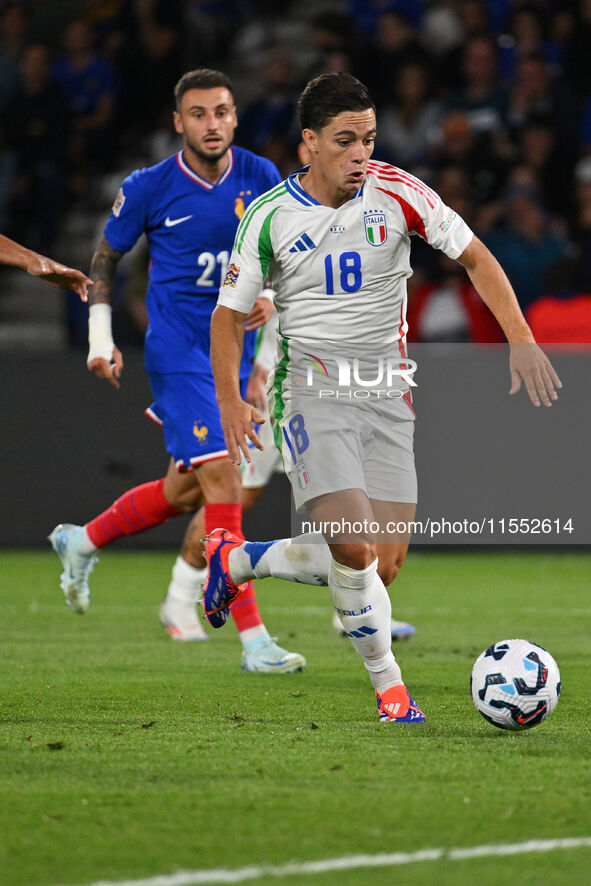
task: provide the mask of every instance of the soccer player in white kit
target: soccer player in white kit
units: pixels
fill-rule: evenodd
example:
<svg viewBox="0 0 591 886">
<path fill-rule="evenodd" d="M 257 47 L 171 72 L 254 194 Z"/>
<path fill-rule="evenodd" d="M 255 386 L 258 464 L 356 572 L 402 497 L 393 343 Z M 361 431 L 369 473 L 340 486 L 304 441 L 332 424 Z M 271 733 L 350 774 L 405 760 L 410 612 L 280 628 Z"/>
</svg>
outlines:
<svg viewBox="0 0 591 886">
<path fill-rule="evenodd" d="M 298 510 L 306 510 L 317 525 L 349 518 L 359 525 L 409 524 L 415 513 L 416 485 L 412 441 L 414 422 L 405 345 L 406 279 L 410 274 L 410 235 L 416 234 L 464 265 L 473 284 L 499 322 L 511 346 L 511 394 L 524 382 L 533 404 L 550 406 L 560 382 L 549 361 L 536 345 L 501 266 L 458 215 L 421 181 L 394 166 L 370 160 L 376 134 L 375 107 L 364 85 L 348 74 L 332 73 L 310 81 L 298 102 L 303 135 L 312 162 L 251 204 L 238 229 L 228 271 L 212 319 L 212 363 L 223 429 L 231 460 L 249 459 L 249 441 L 261 448 L 254 426 L 263 420 L 258 411 L 240 398 L 238 379 L 244 321 L 267 275 L 275 291 L 282 340 L 268 398 L 275 441 L 280 446 Z M 343 529 L 323 532 L 331 552 L 328 581 L 334 608 L 370 674 L 382 722 L 417 723 L 426 719 L 408 692 L 390 647 L 390 602 L 385 586 L 395 577 L 405 558 L 410 532 L 384 538 L 380 531 Z M 251 577 L 273 576 L 303 580 L 313 571 L 316 545 L 288 539 L 267 543 L 242 542 L 221 528 L 209 536 L 206 548 L 210 566 L 203 602 L 208 621 L 218 628 L 227 619 L 227 606 L 239 593 L 237 586 Z M 394 396 L 359 400 L 333 387 L 343 379 L 334 369 L 343 355 L 360 354 L 365 368 L 372 352 L 398 359 L 402 373 Z M 325 398 L 308 381 L 314 371 L 324 375 Z"/>
</svg>

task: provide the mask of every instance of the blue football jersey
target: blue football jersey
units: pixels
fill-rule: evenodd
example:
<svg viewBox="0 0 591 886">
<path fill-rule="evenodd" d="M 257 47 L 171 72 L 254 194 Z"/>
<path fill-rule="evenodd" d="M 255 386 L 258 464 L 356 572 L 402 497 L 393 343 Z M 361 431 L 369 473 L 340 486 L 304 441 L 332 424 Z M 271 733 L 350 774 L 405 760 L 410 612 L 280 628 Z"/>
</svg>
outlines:
<svg viewBox="0 0 591 886">
<path fill-rule="evenodd" d="M 210 372 L 210 320 L 217 301 L 218 291 L 225 276 L 238 224 L 250 202 L 277 184 L 282 179 L 273 163 L 244 149 L 233 147 L 228 151 L 229 163 L 226 171 L 215 185 L 197 175 L 186 163 L 182 151 L 151 167 L 135 171 L 125 179 L 116 199 L 104 233 L 112 248 L 121 252 L 128 252 L 145 231 L 149 242 L 150 264 L 147 303 L 149 326 L 145 343 L 145 365 L 148 372 Z M 256 333 L 246 333 L 241 375 L 248 374 L 253 359 Z"/>
</svg>

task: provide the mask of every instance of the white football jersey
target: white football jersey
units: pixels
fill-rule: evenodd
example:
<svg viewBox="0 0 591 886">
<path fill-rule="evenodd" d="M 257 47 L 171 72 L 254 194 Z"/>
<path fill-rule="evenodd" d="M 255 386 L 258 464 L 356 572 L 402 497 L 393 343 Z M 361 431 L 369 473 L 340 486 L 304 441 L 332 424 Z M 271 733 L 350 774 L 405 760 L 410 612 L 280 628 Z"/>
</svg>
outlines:
<svg viewBox="0 0 591 886">
<path fill-rule="evenodd" d="M 272 370 L 274 366 L 277 349 L 278 335 L 278 313 L 275 311 L 267 323 L 258 330 L 254 361 L 268 372 Z"/>
<path fill-rule="evenodd" d="M 406 278 L 410 276 L 410 236 L 416 234 L 455 260 L 474 237 L 468 225 L 425 184 L 397 167 L 378 161 L 370 161 L 365 183 L 351 199 L 337 209 L 321 204 L 303 190 L 299 182 L 300 170 L 256 200 L 248 208 L 239 225 L 228 270 L 217 303 L 248 315 L 267 275 L 276 294 L 275 302 L 279 315 L 281 335 L 289 342 L 362 341 L 367 344 L 405 341 L 406 329 Z"/>
</svg>

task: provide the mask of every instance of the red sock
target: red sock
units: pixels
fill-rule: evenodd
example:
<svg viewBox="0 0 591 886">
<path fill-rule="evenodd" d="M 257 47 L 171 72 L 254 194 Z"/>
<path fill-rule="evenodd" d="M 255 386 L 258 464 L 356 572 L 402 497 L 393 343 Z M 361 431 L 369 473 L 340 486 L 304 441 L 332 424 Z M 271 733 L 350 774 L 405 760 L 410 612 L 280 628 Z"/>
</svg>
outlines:
<svg viewBox="0 0 591 886">
<path fill-rule="evenodd" d="M 244 538 L 241 527 L 242 509 L 241 504 L 233 503 L 209 503 L 205 505 L 205 527 L 207 535 L 217 528 L 224 528 L 243 539 Z"/>
<path fill-rule="evenodd" d="M 256 599 L 254 581 L 249 581 L 243 585 L 244 590 L 238 598 L 230 605 L 229 610 L 235 622 L 239 632 L 263 624 L 259 611 Z"/>
<path fill-rule="evenodd" d="M 91 541 L 97 548 L 101 548 L 121 537 L 138 533 L 165 522 L 169 518 L 182 512 L 168 503 L 163 493 L 164 477 L 133 488 L 122 495 L 108 509 L 86 524 L 86 530 Z"/>
<path fill-rule="evenodd" d="M 243 539 L 241 524 L 242 509 L 240 504 L 215 503 L 205 505 L 205 524 L 207 534 L 218 528 L 225 528 Z M 229 608 L 239 632 L 263 624 L 258 608 L 254 587 L 254 583 L 251 581 L 246 584 L 243 592 L 240 596 Z"/>
</svg>

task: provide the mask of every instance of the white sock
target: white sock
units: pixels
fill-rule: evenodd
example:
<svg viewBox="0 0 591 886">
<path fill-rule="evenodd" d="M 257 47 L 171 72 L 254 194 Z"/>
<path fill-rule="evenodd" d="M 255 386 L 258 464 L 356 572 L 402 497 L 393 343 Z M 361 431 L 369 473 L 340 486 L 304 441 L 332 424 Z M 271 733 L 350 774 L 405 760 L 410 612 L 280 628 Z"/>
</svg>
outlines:
<svg viewBox="0 0 591 886">
<path fill-rule="evenodd" d="M 268 636 L 268 632 L 264 624 L 257 625 L 239 632 L 239 637 L 241 641 L 243 648 L 247 647 L 249 643 L 263 636 Z"/>
<path fill-rule="evenodd" d="M 201 595 L 203 585 L 207 577 L 207 568 L 198 569 L 189 564 L 183 557 L 179 555 L 176 560 L 172 570 L 172 579 L 168 587 L 167 598 L 173 600 L 180 602 L 196 604 Z"/>
<path fill-rule="evenodd" d="M 320 533 L 308 533 L 292 539 L 288 538 L 269 542 L 246 542 L 229 553 L 229 564 L 232 579 L 237 585 L 251 579 L 272 577 L 315 585 L 328 585 L 328 573 L 331 557 L 329 548 Z"/>
<path fill-rule="evenodd" d="M 331 558 L 328 578 L 333 604 L 343 626 L 369 672 L 372 684 L 378 692 L 403 683 L 400 669 L 391 650 L 391 634 L 390 630 L 391 612 L 390 598 L 377 572 L 377 559 L 365 569 L 357 570 L 342 565 Z"/>
<path fill-rule="evenodd" d="M 88 535 L 87 530 L 85 525 L 82 529 L 82 534 L 80 540 L 80 552 L 84 555 L 89 555 L 93 553 L 98 549 L 93 543 Z"/>
</svg>

